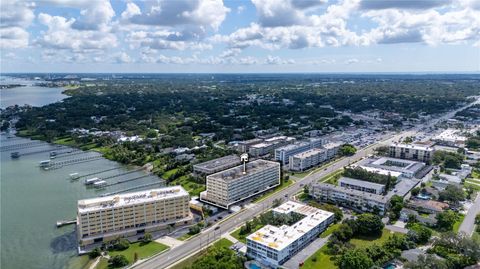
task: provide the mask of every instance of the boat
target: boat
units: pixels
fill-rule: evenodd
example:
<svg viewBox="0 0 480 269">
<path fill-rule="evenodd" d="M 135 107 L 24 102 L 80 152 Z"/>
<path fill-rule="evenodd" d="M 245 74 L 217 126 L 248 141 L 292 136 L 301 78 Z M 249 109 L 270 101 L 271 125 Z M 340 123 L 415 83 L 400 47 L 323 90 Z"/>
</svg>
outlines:
<svg viewBox="0 0 480 269">
<path fill-rule="evenodd" d="M 101 179 L 97 177 L 93 177 L 95 178 L 86 179 L 85 181 L 85 185 L 91 185 L 98 181 L 102 180 Z"/>
<path fill-rule="evenodd" d="M 71 173 L 70 175 L 69 173 L 69 178 L 73 180 L 80 178 L 80 177 L 79 173 Z"/>
<path fill-rule="evenodd" d="M 39 166 L 43 168 L 49 167 L 50 163 L 50 160 L 42 160 L 44 161 L 40 161 Z"/>
<path fill-rule="evenodd" d="M 11 154 L 11 158 L 14 158 L 15 159 L 20 157 L 20 153 L 18 152 L 12 152 Z"/>
<path fill-rule="evenodd" d="M 108 184 L 107 183 L 105 180 L 99 180 L 101 181 L 97 181 L 93 183 L 94 187 L 99 188 L 104 187 Z"/>
</svg>

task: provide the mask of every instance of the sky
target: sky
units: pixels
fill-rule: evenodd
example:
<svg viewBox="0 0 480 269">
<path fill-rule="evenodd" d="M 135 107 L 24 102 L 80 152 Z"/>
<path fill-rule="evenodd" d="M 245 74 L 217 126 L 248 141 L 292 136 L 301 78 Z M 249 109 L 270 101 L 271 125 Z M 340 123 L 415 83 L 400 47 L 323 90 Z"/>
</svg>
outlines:
<svg viewBox="0 0 480 269">
<path fill-rule="evenodd" d="M 151 1 L 113 0 L 51 0 L 29 1 L 2 0 L 0 5 L 0 72 L 51 72 L 154 73 L 289 72 L 480 72 L 480 0 L 218 0 L 155 0 Z"/>
</svg>

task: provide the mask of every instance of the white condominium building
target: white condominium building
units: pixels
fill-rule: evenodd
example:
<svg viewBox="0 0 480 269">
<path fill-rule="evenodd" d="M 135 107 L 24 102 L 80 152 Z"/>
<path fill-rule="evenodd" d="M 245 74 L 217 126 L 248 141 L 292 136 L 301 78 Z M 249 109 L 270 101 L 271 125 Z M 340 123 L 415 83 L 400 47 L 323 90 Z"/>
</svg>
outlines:
<svg viewBox="0 0 480 269">
<path fill-rule="evenodd" d="M 289 163 L 290 156 L 306 151 L 310 149 L 317 148 L 321 147 L 324 142 L 324 140 L 319 138 L 312 138 L 311 140 L 298 142 L 294 144 L 289 145 L 275 149 L 275 159 L 276 161 L 280 161 L 283 165 L 285 165 Z"/>
<path fill-rule="evenodd" d="M 349 188 L 334 185 L 326 183 L 317 183 L 312 186 L 311 191 L 313 197 L 322 201 L 335 203 L 348 207 L 363 211 L 375 212 L 375 207 L 382 216 L 385 213 L 388 206 L 389 200 L 386 196 L 365 192 Z"/>
<path fill-rule="evenodd" d="M 422 162 L 430 162 L 433 156 L 434 148 L 426 145 L 420 144 L 413 144 L 391 143 L 389 150 L 390 157 L 396 158 L 416 160 Z"/>
<path fill-rule="evenodd" d="M 341 177 L 338 181 L 338 185 L 342 187 L 353 189 L 365 192 L 377 194 L 383 194 L 385 191 L 385 185 L 356 179 L 345 177 Z"/>
<path fill-rule="evenodd" d="M 229 206 L 240 201 L 265 191 L 280 184 L 280 164 L 276 162 L 264 160 L 256 160 L 245 164 L 246 171 L 244 173 L 244 166 L 242 165 L 220 172 L 207 176 L 206 181 L 206 190 L 200 194 L 200 200 L 214 205 L 220 207 L 228 209 Z"/>
<path fill-rule="evenodd" d="M 289 201 L 272 210 L 276 216 L 278 214 L 284 215 L 299 214 L 305 216 L 291 226 L 285 225 L 279 227 L 267 225 L 247 237 L 247 255 L 261 263 L 270 267 L 275 268 L 280 266 L 314 240 L 318 238 L 318 235 L 326 229 L 334 220 L 334 214 L 330 212 L 296 202 Z"/>
<path fill-rule="evenodd" d="M 293 171 L 303 171 L 319 164 L 327 160 L 327 149 L 313 149 L 300 153 L 296 154 L 292 156 L 290 156 L 289 169 Z"/>
<path fill-rule="evenodd" d="M 278 136 L 266 139 L 261 143 L 255 144 L 250 146 L 248 152 L 250 155 L 255 157 L 262 156 L 268 154 L 273 154 L 275 149 L 295 142 L 296 139 L 292 137 L 282 136 Z"/>
<path fill-rule="evenodd" d="M 82 200 L 78 200 L 77 215 L 77 227 L 78 239 L 81 246 L 87 245 L 98 242 L 106 242 L 121 237 L 132 236 L 166 228 L 167 225 L 176 225 L 187 224 L 191 222 L 193 218 L 189 208 L 189 194 L 180 186 L 170 187 L 116 195 Z"/>
<path fill-rule="evenodd" d="M 330 143 L 323 145 L 323 148 L 327 150 L 327 159 L 330 159 L 336 156 L 337 155 L 340 148 L 342 144 L 343 143 L 337 142 L 330 142 Z"/>
<path fill-rule="evenodd" d="M 215 173 L 232 167 L 240 164 L 241 162 L 240 157 L 236 155 L 230 155 L 215 159 L 201 163 L 193 165 L 193 170 L 194 174 L 199 175 L 207 175 Z"/>
</svg>

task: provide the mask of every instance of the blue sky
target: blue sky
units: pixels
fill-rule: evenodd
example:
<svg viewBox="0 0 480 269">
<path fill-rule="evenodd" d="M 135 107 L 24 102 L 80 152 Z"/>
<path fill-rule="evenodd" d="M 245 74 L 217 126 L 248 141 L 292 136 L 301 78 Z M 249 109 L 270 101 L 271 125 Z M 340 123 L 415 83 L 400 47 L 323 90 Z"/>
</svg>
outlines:
<svg viewBox="0 0 480 269">
<path fill-rule="evenodd" d="M 0 38 L 1 72 L 235 72 L 464 72 L 480 72 L 480 0 L 234 0 L 157 0 L 153 1 L 105 0 L 55 0 L 25 1 L 3 0 L 1 4 Z"/>
</svg>

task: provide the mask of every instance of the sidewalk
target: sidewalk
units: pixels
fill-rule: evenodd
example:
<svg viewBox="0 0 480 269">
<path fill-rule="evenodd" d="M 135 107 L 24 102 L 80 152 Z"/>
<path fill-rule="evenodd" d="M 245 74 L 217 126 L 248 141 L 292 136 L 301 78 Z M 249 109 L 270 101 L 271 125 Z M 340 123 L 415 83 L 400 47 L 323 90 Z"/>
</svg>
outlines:
<svg viewBox="0 0 480 269">
<path fill-rule="evenodd" d="M 327 243 L 330 236 L 330 235 L 324 238 L 318 238 L 312 242 L 282 265 L 283 268 L 294 269 L 295 269 L 299 268 L 299 264 L 305 261 L 318 250 L 322 247 Z"/>
</svg>

